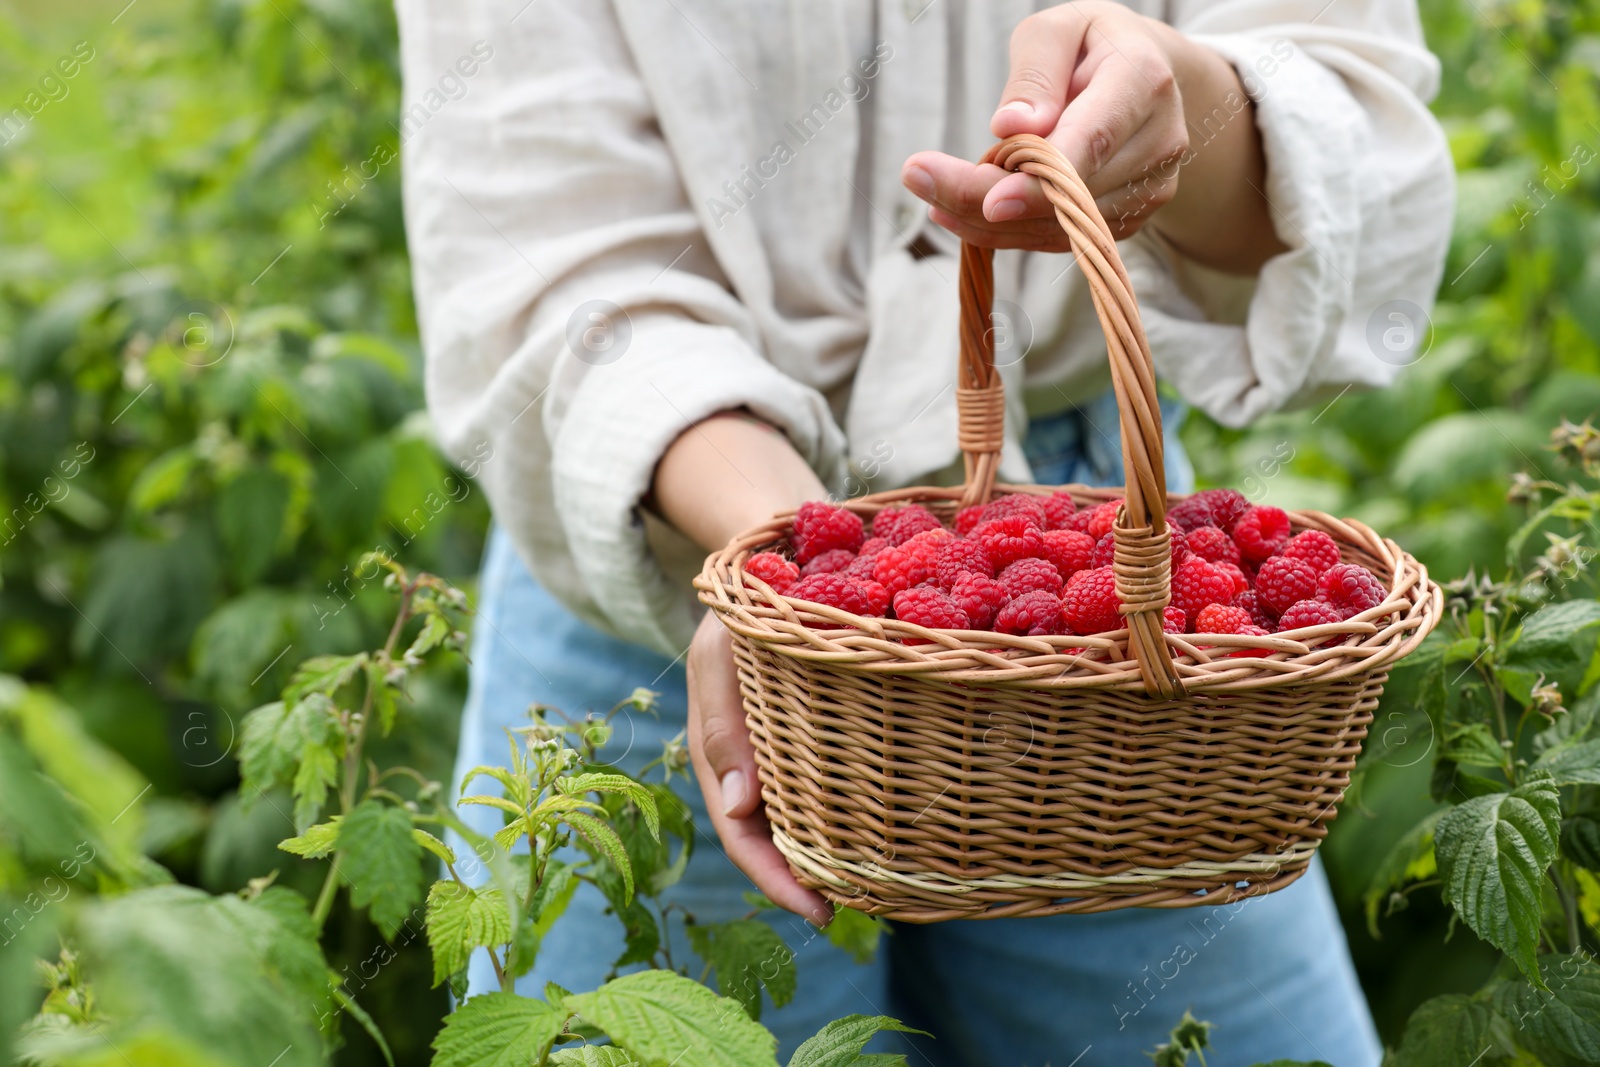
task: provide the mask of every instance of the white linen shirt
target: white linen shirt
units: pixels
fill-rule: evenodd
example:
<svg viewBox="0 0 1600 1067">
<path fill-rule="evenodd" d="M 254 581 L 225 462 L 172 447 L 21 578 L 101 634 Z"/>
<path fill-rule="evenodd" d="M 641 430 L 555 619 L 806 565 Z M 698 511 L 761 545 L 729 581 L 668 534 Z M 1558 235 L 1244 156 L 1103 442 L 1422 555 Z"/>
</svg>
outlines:
<svg viewBox="0 0 1600 1067">
<path fill-rule="evenodd" d="M 700 554 L 641 506 L 660 455 L 688 425 L 719 411 L 743 407 L 783 431 L 827 485 L 854 493 L 945 478 L 956 458 L 957 243 L 899 183 L 904 159 L 927 148 L 975 159 L 992 143 L 988 122 L 1007 78 L 1010 30 L 1043 3 L 1011 0 L 397 0 L 402 35 L 404 196 L 432 419 L 443 448 L 485 487 L 494 512 L 538 580 L 590 623 L 673 656 L 686 648 L 699 612 L 688 583 Z M 1425 106 L 1439 79 L 1411 0 L 1131 0 L 1128 7 L 1171 24 L 1229 59 L 1252 97 L 1267 161 L 1266 194 L 1284 251 L 1251 279 L 1227 278 L 1179 257 L 1148 231 L 1120 245 L 1136 289 L 1159 375 L 1192 404 L 1231 426 L 1333 389 L 1386 384 L 1397 370 L 1368 344 L 1368 322 L 1390 300 L 1430 306 L 1449 235 L 1454 187 L 1445 137 Z M 1029 481 L 1019 442 L 1029 419 L 1097 395 L 1107 384 L 1104 340 L 1071 255 L 1006 251 L 996 257 L 997 299 L 1009 301 L 1000 361 L 1009 399 L 1003 477 Z M 1203 152 L 1208 130 L 1190 129 L 1191 145 Z"/>
</svg>

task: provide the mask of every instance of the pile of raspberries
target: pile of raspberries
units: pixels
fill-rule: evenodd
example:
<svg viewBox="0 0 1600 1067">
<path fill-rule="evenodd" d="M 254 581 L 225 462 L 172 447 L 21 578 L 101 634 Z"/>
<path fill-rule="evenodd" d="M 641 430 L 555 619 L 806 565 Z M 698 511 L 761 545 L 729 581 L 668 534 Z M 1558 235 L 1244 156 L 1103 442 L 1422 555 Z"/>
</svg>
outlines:
<svg viewBox="0 0 1600 1067">
<path fill-rule="evenodd" d="M 952 529 L 922 505 L 912 504 L 880 510 L 868 528 L 855 512 L 820 502 L 801 506 L 788 536 L 793 559 L 770 550 L 745 560 L 743 572 L 766 583 L 775 593 L 865 616 L 891 617 L 933 629 L 982 630 L 1025 636 L 1088 635 L 1123 629 L 1112 569 L 1112 528 L 1120 500 L 1081 511 L 1066 491 L 1046 496 L 1014 493 L 958 512 Z M 1324 532 L 1311 530 L 1292 535 L 1288 515 L 1277 507 L 1253 506 L 1235 490 L 1215 489 L 1199 492 L 1171 508 L 1172 596 L 1162 627 L 1168 632 L 1259 636 L 1344 620 L 1380 604 L 1388 595 L 1382 583 L 1364 566 L 1342 562 L 1338 544 Z"/>
</svg>

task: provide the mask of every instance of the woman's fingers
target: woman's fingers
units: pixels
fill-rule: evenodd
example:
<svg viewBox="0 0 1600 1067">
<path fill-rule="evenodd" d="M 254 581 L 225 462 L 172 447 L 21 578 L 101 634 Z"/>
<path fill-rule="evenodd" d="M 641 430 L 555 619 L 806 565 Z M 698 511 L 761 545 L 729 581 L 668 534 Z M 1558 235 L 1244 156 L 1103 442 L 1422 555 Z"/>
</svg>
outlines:
<svg viewBox="0 0 1600 1067">
<path fill-rule="evenodd" d="M 832 908 L 823 896 L 798 884 L 774 843 L 760 795 L 753 750 L 746 725 L 729 634 L 709 613 L 695 635 L 687 661 L 689 706 L 688 745 L 712 823 L 730 859 L 773 902 L 820 925 L 832 918 Z"/>
<path fill-rule="evenodd" d="M 1024 133 L 1046 136 L 1055 128 L 1069 97 L 1069 88 L 1090 20 L 1083 10 L 1072 4 L 1063 4 L 1031 16 L 1019 23 L 1010 38 L 1010 67 L 1008 81 L 991 122 L 991 131 L 999 138 Z"/>
</svg>

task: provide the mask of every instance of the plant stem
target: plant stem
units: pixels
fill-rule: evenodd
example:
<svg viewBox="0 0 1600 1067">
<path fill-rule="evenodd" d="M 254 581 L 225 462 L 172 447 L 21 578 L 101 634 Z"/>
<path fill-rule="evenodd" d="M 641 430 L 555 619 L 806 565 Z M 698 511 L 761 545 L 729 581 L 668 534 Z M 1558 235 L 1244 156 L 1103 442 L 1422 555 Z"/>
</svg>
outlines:
<svg viewBox="0 0 1600 1067">
<path fill-rule="evenodd" d="M 502 992 L 514 993 L 514 983 L 501 963 L 498 955 L 493 946 L 487 946 L 486 948 Z"/>
<path fill-rule="evenodd" d="M 342 810 L 347 813 L 355 806 L 357 785 L 360 774 L 360 760 L 366 732 L 372 712 L 376 684 L 369 672 L 362 707 L 353 736 L 348 743 L 341 783 L 341 798 Z M 410 607 L 417 585 L 413 581 L 402 588 L 401 602 L 380 656 L 380 665 L 385 666 L 392 661 L 394 649 L 406 623 L 411 617 Z"/>
<path fill-rule="evenodd" d="M 312 919 L 318 931 L 322 931 L 336 896 L 337 882 L 337 876 L 336 869 L 330 860 L 325 878 L 312 912 Z"/>
</svg>

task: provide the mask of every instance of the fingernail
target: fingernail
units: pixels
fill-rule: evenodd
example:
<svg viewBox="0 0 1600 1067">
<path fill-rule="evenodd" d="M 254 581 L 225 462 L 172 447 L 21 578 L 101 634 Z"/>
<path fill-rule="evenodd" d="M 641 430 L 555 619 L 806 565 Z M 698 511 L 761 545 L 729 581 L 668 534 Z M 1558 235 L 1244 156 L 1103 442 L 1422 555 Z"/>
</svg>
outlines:
<svg viewBox="0 0 1600 1067">
<path fill-rule="evenodd" d="M 1011 111 L 1020 113 L 1026 115 L 1031 115 L 1035 113 L 1036 109 L 1034 105 L 1028 101 L 1019 100 L 1009 102 L 1001 106 L 998 111 L 1002 112 Z"/>
<path fill-rule="evenodd" d="M 1026 202 L 1016 199 L 1003 199 L 995 204 L 988 214 L 990 222 L 1003 222 L 1018 218 L 1026 211 Z"/>
<path fill-rule="evenodd" d="M 735 769 L 728 772 L 721 778 L 720 783 L 724 804 L 724 814 L 731 814 L 742 803 L 746 796 L 746 787 L 745 773 L 741 770 Z"/>
<path fill-rule="evenodd" d="M 931 197 L 934 191 L 934 182 L 928 172 L 919 167 L 913 166 L 906 169 L 904 175 L 904 183 L 917 195 L 925 199 Z"/>
</svg>

